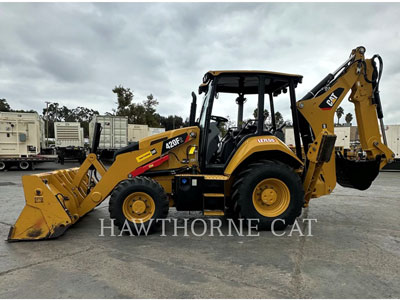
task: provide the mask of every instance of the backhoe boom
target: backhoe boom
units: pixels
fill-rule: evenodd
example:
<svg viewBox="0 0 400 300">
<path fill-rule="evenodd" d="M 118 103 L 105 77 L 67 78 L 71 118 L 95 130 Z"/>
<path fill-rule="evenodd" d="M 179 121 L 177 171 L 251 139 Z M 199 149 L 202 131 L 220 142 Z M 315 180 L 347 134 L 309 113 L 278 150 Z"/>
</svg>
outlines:
<svg viewBox="0 0 400 300">
<path fill-rule="evenodd" d="M 378 89 L 381 70 L 378 71 L 374 59 L 364 59 L 365 47 L 358 47 L 352 51 L 350 57 L 338 70 L 324 78 L 316 87 L 297 103 L 297 108 L 301 115 L 300 126 L 305 153 L 320 133 L 326 130 L 332 134 L 334 133 L 334 117 L 337 109 L 347 94 L 351 91 L 349 99 L 354 105 L 361 146 L 366 153 L 367 158 L 365 162 L 350 161 L 332 152 L 332 158 L 322 166 L 313 196 L 317 197 L 330 193 L 336 185 L 336 181 L 345 186 L 363 190 L 369 187 L 378 174 L 379 170 L 388 163 L 393 161 L 394 154 L 385 144 L 380 133 L 378 117 L 383 127 L 383 116 Z"/>
</svg>

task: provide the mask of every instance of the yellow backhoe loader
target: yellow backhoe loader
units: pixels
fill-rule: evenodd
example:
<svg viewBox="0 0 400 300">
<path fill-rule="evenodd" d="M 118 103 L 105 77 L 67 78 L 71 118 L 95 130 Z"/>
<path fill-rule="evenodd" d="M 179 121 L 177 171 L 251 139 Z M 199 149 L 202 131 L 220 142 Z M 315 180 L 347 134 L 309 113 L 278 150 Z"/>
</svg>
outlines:
<svg viewBox="0 0 400 300">
<path fill-rule="evenodd" d="M 270 229 L 273 221 L 279 218 L 279 229 L 292 224 L 312 198 L 323 196 L 332 192 L 337 182 L 342 186 L 364 190 L 369 187 L 382 167 L 393 160 L 393 152 L 386 146 L 382 109 L 379 94 L 379 83 L 382 72 L 382 59 L 376 54 L 370 59 L 364 59 L 365 47 L 359 47 L 351 51 L 350 57 L 334 72 L 328 75 L 300 100 L 296 102 L 295 89 L 302 81 L 303 76 L 263 71 L 210 71 L 206 73 L 199 88 L 199 94 L 205 94 L 199 118 L 195 122 L 196 108 L 196 96 L 192 93 L 193 98 L 190 115 L 190 126 L 147 137 L 116 152 L 113 163 L 107 170 L 96 154 L 101 128 L 97 123 L 91 151 L 81 167 L 22 177 L 26 204 L 14 226 L 10 230 L 7 241 L 38 240 L 58 237 L 81 218 L 110 196 L 109 205 L 110 216 L 120 229 L 127 222 L 134 232 L 138 223 L 151 225 L 150 231 L 156 230 L 160 224 L 154 220 L 166 218 L 170 207 L 186 211 L 201 211 L 207 216 L 233 215 L 237 217 L 258 219 L 258 229 Z M 350 102 L 354 103 L 361 145 L 366 154 L 366 159 L 361 161 L 349 160 L 340 153 L 335 153 L 334 113 L 348 92 Z M 274 100 L 279 94 L 288 92 L 290 103 L 295 139 L 295 148 L 293 152 L 281 139 L 283 126 L 278 126 L 273 117 L 271 126 L 266 125 L 264 114 L 259 112 L 257 119 L 243 122 L 243 110 L 247 95 L 258 95 L 257 108 L 262 113 L 268 95 L 271 115 L 274 116 Z M 224 92 L 231 97 L 238 107 L 238 128 L 229 128 L 221 140 L 221 124 L 228 120 L 212 114 L 213 105 Z"/>
</svg>

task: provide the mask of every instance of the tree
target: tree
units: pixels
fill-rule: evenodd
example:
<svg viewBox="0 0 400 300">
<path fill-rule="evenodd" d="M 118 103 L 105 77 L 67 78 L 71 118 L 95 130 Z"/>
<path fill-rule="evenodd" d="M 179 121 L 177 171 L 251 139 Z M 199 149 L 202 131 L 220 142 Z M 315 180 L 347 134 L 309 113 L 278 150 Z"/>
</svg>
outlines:
<svg viewBox="0 0 400 300">
<path fill-rule="evenodd" d="M 279 127 L 284 123 L 284 120 L 282 114 L 278 111 L 276 112 L 275 113 L 275 118 L 276 126 Z"/>
<path fill-rule="evenodd" d="M 43 113 L 44 119 L 48 122 L 49 130 L 49 137 L 54 137 L 54 122 L 80 122 L 81 126 L 84 130 L 84 136 L 88 138 L 89 132 L 89 123 L 94 116 L 99 114 L 99 112 L 85 107 L 79 107 L 72 109 L 65 106 L 60 107 L 59 103 L 50 103 L 47 108 L 43 108 Z"/>
<path fill-rule="evenodd" d="M 84 130 L 84 136 L 87 137 L 89 136 L 89 124 L 95 115 L 99 115 L 99 112 L 95 110 L 84 107 L 78 107 L 74 109 L 73 108 L 71 117 L 73 117 L 74 118 L 76 122 L 80 122 L 81 126 Z"/>
<path fill-rule="evenodd" d="M 5 112 L 9 112 L 10 110 L 11 109 L 9 104 L 8 104 L 6 99 L 0 99 L 0 111 Z"/>
<path fill-rule="evenodd" d="M 340 123 L 340 119 L 343 115 L 344 114 L 344 110 L 341 106 L 337 108 L 336 113 L 338 120 L 338 124 L 337 122 L 338 126 Z"/>
<path fill-rule="evenodd" d="M 55 102 L 53 103 L 48 103 L 50 104 L 46 107 L 48 108 L 43 108 L 43 116 L 45 116 L 47 120 L 55 121 L 57 120 L 57 116 L 58 108 L 59 104 Z"/>
<path fill-rule="evenodd" d="M 162 116 L 156 112 L 156 108 L 159 103 L 157 99 L 154 98 L 153 94 L 149 94 L 141 103 L 134 103 L 133 101 L 134 95 L 130 88 L 126 88 L 120 85 L 111 90 L 117 95 L 117 108 L 112 110 L 112 113 L 105 113 L 108 115 L 127 116 L 129 124 L 144 124 L 150 127 L 163 127 L 167 130 L 169 130 L 178 128 L 189 125 L 188 118 L 184 121 L 182 117 L 175 115 L 169 115 L 168 117 Z"/>
<path fill-rule="evenodd" d="M 266 109 L 264 109 L 264 120 L 266 120 L 269 116 L 269 111 Z M 257 119 L 258 117 L 258 108 L 256 108 L 253 113 L 254 118 Z"/>
<path fill-rule="evenodd" d="M 345 120 L 347 124 L 350 124 L 353 119 L 353 117 L 351 113 L 347 113 L 345 117 Z"/>
<path fill-rule="evenodd" d="M 151 93 L 150 95 L 148 95 L 146 100 L 143 101 L 143 106 L 145 110 L 145 124 L 146 124 L 150 127 L 159 127 L 160 125 L 160 119 L 158 114 L 155 114 L 156 110 L 155 106 L 156 107 L 159 103 L 153 96 Z"/>
<path fill-rule="evenodd" d="M 134 96 L 132 90 L 131 92 L 130 88 L 125 88 L 121 85 L 117 86 L 113 89 L 113 93 L 117 94 L 117 103 L 116 101 L 117 106 L 116 115 L 119 116 L 128 116 L 129 118 L 130 108 L 131 104 Z"/>
<path fill-rule="evenodd" d="M 115 87 L 112 91 L 117 95 L 117 110 L 113 109 L 113 114 L 108 113 L 109 115 L 126 116 L 128 117 L 128 122 L 132 124 L 145 124 L 151 127 L 160 127 L 160 116 L 156 112 L 156 107 L 159 103 L 152 94 L 149 94 L 145 100 L 141 103 L 133 103 L 132 101 L 134 97 L 133 93 L 129 88 L 125 88 L 121 85 Z"/>
<path fill-rule="evenodd" d="M 44 118 L 47 123 L 46 128 L 48 127 L 48 133 L 46 129 L 46 132 L 47 138 L 54 138 L 54 122 L 59 121 L 58 117 L 59 113 L 59 108 L 58 110 L 59 104 L 57 103 L 49 103 L 48 107 L 43 109 L 42 113 Z"/>
<path fill-rule="evenodd" d="M 182 127 L 183 126 L 184 126 L 183 118 L 175 115 L 170 115 L 167 117 L 161 116 L 161 118 L 160 122 L 162 126 L 163 127 L 164 127 L 166 131 Z"/>
<path fill-rule="evenodd" d="M 145 120 L 145 116 L 144 115 L 145 109 L 139 104 L 132 103 L 133 97 L 134 97 L 133 93 L 129 88 L 125 88 L 121 85 L 115 87 L 112 91 L 117 95 L 117 109 L 113 111 L 116 116 L 128 116 L 128 123 L 140 124 L 144 124 Z"/>
<path fill-rule="evenodd" d="M 183 125 L 183 127 L 189 127 L 190 123 L 189 122 L 189 117 L 187 117 L 184 122 Z"/>
<path fill-rule="evenodd" d="M 266 109 L 264 109 L 264 123 L 266 124 L 268 123 L 269 111 Z M 257 119 L 258 119 L 258 108 L 256 108 L 253 113 L 254 118 Z"/>
<path fill-rule="evenodd" d="M 10 105 L 8 104 L 6 99 L 2 98 L 4 99 L 0 99 L 0 111 L 5 112 L 12 112 L 29 113 L 38 113 L 34 110 L 17 110 L 11 109 Z"/>
<path fill-rule="evenodd" d="M 134 124 L 146 124 L 146 110 L 144 106 L 140 104 L 136 104 L 134 103 L 130 105 L 129 110 L 128 119 L 129 123 Z"/>
</svg>

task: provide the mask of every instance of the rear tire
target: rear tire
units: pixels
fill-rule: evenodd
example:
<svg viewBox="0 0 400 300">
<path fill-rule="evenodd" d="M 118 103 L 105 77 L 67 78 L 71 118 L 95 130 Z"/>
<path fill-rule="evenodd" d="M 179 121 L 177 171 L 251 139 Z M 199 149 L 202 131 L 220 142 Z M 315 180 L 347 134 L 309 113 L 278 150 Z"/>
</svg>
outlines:
<svg viewBox="0 0 400 300">
<path fill-rule="evenodd" d="M 159 226 L 156 219 L 163 219 L 168 216 L 169 206 L 169 202 L 166 194 L 161 185 L 154 180 L 147 177 L 138 176 L 133 179 L 123 181 L 115 188 L 110 197 L 109 206 L 110 218 L 115 219 L 115 224 L 120 230 L 129 231 L 124 225 L 126 221 L 134 235 L 146 234 L 143 230 L 139 231 L 141 227 L 147 230 L 149 227 L 149 234 L 157 230 Z"/>
<path fill-rule="evenodd" d="M 21 170 L 26 171 L 24 170 L 28 170 L 32 167 L 31 166 L 30 162 L 26 161 L 20 161 L 18 164 L 18 168 Z"/>
<path fill-rule="evenodd" d="M 0 162 L 0 171 L 6 171 L 8 168 L 8 166 L 5 162 L 1 161 Z"/>
<path fill-rule="evenodd" d="M 304 192 L 302 183 L 300 178 L 291 167 L 278 161 L 266 161 L 250 164 L 247 169 L 241 172 L 234 183 L 232 197 L 235 204 L 235 210 L 239 216 L 248 219 L 258 219 L 258 230 L 271 230 L 272 224 L 274 225 L 274 230 L 282 230 L 288 226 L 293 224 L 296 218 L 301 215 L 302 208 L 304 204 Z"/>
</svg>

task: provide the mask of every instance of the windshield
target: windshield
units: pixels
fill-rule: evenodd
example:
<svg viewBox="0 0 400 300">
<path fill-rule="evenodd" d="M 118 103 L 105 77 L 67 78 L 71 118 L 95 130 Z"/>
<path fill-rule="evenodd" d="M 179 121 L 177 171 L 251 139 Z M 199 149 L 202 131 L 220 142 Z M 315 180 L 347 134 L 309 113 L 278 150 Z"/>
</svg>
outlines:
<svg viewBox="0 0 400 300">
<path fill-rule="evenodd" d="M 202 108 L 201 110 L 199 122 L 200 128 L 204 128 L 205 126 L 206 119 L 207 109 L 209 105 L 212 92 L 212 81 L 209 85 L 209 87 L 207 92 L 204 97 Z"/>
</svg>

